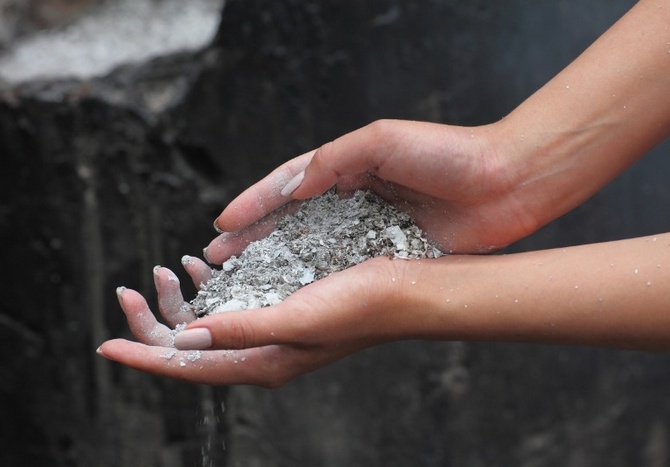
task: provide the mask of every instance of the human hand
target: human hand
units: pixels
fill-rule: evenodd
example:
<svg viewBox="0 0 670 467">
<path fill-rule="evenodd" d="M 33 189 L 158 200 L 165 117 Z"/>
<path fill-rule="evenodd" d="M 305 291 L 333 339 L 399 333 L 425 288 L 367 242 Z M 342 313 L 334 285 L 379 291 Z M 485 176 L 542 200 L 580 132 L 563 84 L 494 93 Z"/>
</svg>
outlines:
<svg viewBox="0 0 670 467">
<path fill-rule="evenodd" d="M 414 261 L 377 258 L 308 285 L 275 306 L 253 310 L 225 312 L 196 320 L 189 306 L 184 302 L 176 276 L 167 268 L 156 268 L 154 272 L 160 312 L 169 326 L 158 323 L 141 294 L 129 289 L 119 288 L 119 299 L 137 343 L 118 338 L 103 343 L 98 352 L 105 357 L 142 371 L 192 382 L 220 385 L 237 384 L 251 384 L 266 387 L 279 387 L 295 377 L 323 366 L 369 346 L 411 335 L 416 315 L 406 311 L 402 291 L 408 285 L 406 270 Z M 210 273 L 209 267 L 201 261 L 192 259 L 184 265 L 198 286 Z M 184 322 L 191 323 L 174 338 L 170 328 Z"/>
<path fill-rule="evenodd" d="M 340 193 L 362 188 L 370 188 L 397 207 L 409 213 L 432 241 L 446 252 L 482 253 L 498 249 L 532 232 L 538 227 L 536 219 L 514 190 L 518 170 L 508 170 L 506 142 L 495 125 L 473 128 L 468 128 L 420 122 L 398 121 L 379 121 L 344 136 L 316 150 L 298 157 L 282 165 L 262 180 L 248 189 L 230 204 L 216 220 L 215 225 L 225 233 L 206 248 L 206 258 L 217 265 L 252 241 L 272 231 L 274 221 L 293 199 L 305 199 L 324 192 L 336 184 Z M 284 189 L 297 188 L 288 196 Z"/>
</svg>

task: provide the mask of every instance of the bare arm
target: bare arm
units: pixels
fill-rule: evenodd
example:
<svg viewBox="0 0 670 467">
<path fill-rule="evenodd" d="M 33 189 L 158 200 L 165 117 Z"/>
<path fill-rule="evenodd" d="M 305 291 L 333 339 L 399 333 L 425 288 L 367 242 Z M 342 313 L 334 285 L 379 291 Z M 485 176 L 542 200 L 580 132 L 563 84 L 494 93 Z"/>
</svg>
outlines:
<svg viewBox="0 0 670 467">
<path fill-rule="evenodd" d="M 670 351 L 670 233 L 655 236 L 589 245 L 500 256 L 454 256 L 420 265 L 408 265 L 414 286 L 406 286 L 408 301 L 407 310 L 432 310 L 424 315 L 423 338 L 471 340 L 520 341 L 606 346 L 661 351 Z"/>
</svg>

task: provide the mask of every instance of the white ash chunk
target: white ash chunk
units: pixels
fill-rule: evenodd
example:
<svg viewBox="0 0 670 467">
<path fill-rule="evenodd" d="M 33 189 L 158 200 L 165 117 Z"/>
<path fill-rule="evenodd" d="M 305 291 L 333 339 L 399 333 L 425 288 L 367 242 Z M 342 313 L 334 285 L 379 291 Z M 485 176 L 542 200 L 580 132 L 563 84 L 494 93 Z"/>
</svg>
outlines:
<svg viewBox="0 0 670 467">
<path fill-rule="evenodd" d="M 299 279 L 300 284 L 305 285 L 312 283 L 315 279 L 315 274 L 313 270 L 309 268 L 306 268 L 303 270 L 303 274 Z"/>
<path fill-rule="evenodd" d="M 231 258 L 226 261 L 222 264 L 222 270 L 226 272 L 229 272 L 233 270 L 237 267 L 238 263 L 237 258 L 236 256 L 232 256 Z"/>
<path fill-rule="evenodd" d="M 227 311 L 231 311 L 247 309 L 247 302 L 237 299 L 232 299 L 222 303 L 218 304 L 214 309 L 213 307 L 212 313 L 218 313 Z"/>
<path fill-rule="evenodd" d="M 391 241 L 397 250 L 402 251 L 408 251 L 407 241 L 407 237 L 402 230 L 398 225 L 394 225 L 385 229 L 385 234 Z"/>
</svg>

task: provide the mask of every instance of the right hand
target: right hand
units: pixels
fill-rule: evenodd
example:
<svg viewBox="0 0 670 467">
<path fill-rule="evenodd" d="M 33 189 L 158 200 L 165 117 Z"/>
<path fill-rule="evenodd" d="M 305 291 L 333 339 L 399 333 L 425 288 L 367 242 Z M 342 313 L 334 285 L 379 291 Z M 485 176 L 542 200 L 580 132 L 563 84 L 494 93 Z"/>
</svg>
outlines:
<svg viewBox="0 0 670 467">
<path fill-rule="evenodd" d="M 284 214 L 281 208 L 294 199 L 304 199 L 323 193 L 336 184 L 339 192 L 349 192 L 361 188 L 372 189 L 389 202 L 410 214 L 431 240 L 444 251 L 452 253 L 484 253 L 497 250 L 531 233 L 541 225 L 515 190 L 519 183 L 520 171 L 514 167 L 508 154 L 515 153 L 505 142 L 509 140 L 496 124 L 470 128 L 420 122 L 381 120 L 343 136 L 311 152 L 288 161 L 259 182 L 249 188 L 229 204 L 214 224 L 225 233 L 210 244 L 206 250 L 207 260 L 219 264 L 240 251 L 247 243 L 269 233 L 273 228 L 276 217 Z M 288 182 L 303 171 L 305 176 L 299 187 L 288 196 L 280 194 Z"/>
</svg>

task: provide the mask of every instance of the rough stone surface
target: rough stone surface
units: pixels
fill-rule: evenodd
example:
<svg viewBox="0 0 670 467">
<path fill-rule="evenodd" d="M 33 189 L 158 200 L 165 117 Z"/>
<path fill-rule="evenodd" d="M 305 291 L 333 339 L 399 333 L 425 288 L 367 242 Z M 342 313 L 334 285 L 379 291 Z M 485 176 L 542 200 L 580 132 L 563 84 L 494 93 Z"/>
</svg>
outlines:
<svg viewBox="0 0 670 467">
<path fill-rule="evenodd" d="M 98 343 L 111 336 L 129 335 L 113 290 L 120 285 L 137 288 L 155 304 L 151 271 L 156 263 L 173 268 L 188 285 L 180 270 L 181 255 L 198 253 L 214 234 L 208 226 L 228 200 L 279 163 L 379 117 L 408 118 L 466 124 L 496 121 L 566 64 L 633 3 L 627 0 L 533 2 L 492 0 L 416 2 L 389 0 L 229 0 L 218 35 L 211 47 L 116 69 L 108 76 L 86 80 L 45 80 L 0 86 L 0 235 L 5 273 L 0 284 L 0 354 L 6 357 L 0 367 L 1 465 L 98 466 L 141 465 L 176 467 L 197 465 L 264 466 L 432 466 L 611 467 L 668 465 L 670 405 L 669 359 L 667 355 L 571 347 L 450 342 L 405 342 L 374 348 L 300 378 L 275 391 L 238 387 L 220 390 L 158 379 L 111 364 L 93 354 Z M 512 248 L 518 250 L 592 242 L 670 230 L 667 143 L 578 209 Z"/>
<path fill-rule="evenodd" d="M 58 28 L 68 24 L 85 14 L 91 6 L 99 4 L 104 0 L 0 0 L 0 51 L 12 48 L 16 41 L 48 29 Z"/>
<path fill-rule="evenodd" d="M 200 50 L 211 41 L 218 27 L 223 0 L 191 0 L 187 2 L 179 0 L 119 0 L 92 6 L 93 1 L 78 0 L 68 7 L 72 15 L 80 14 L 71 20 L 61 19 L 64 24 L 60 27 L 24 37 L 19 36 L 8 50 L 0 56 L 0 78 L 14 83 L 46 77 L 53 78 L 76 78 L 83 79 L 106 74 L 116 67 L 130 63 L 141 63 L 154 58 L 177 52 Z"/>
</svg>

